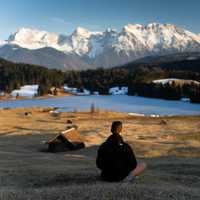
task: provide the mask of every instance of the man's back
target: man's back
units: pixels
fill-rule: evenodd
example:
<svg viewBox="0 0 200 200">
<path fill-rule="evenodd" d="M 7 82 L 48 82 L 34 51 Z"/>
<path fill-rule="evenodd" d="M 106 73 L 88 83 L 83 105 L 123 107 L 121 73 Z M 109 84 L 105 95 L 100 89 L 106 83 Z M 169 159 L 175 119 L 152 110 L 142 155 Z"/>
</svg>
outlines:
<svg viewBox="0 0 200 200">
<path fill-rule="evenodd" d="M 112 135 L 99 147 L 96 163 L 98 168 L 102 170 L 101 176 L 103 180 L 110 181 L 118 181 L 122 180 L 126 177 L 127 177 L 130 172 L 136 168 L 137 164 L 137 162 L 134 154 L 130 146 L 126 143 L 125 143 L 120 135 Z"/>
</svg>

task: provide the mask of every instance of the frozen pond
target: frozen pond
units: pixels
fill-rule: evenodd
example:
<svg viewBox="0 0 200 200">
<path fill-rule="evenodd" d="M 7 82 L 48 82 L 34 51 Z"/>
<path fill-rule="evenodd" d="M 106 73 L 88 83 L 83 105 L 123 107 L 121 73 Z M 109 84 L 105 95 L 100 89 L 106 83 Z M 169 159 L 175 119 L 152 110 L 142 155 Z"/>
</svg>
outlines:
<svg viewBox="0 0 200 200">
<path fill-rule="evenodd" d="M 91 104 L 94 104 L 96 108 L 107 110 L 123 112 L 130 112 L 144 114 L 148 115 L 152 114 L 165 115 L 200 115 L 200 104 L 193 104 L 188 102 L 176 101 L 172 101 L 156 99 L 140 97 L 132 96 L 70 96 L 70 97 L 43 99 L 18 100 L 12 101 L 0 102 L 0 108 L 4 108 L 8 107 L 10 108 L 29 107 L 38 106 L 42 107 L 44 106 L 46 107 L 51 106 L 56 107 L 60 107 L 64 109 L 64 111 L 75 111 L 73 110 L 79 111 L 88 110 L 91 108 Z"/>
</svg>

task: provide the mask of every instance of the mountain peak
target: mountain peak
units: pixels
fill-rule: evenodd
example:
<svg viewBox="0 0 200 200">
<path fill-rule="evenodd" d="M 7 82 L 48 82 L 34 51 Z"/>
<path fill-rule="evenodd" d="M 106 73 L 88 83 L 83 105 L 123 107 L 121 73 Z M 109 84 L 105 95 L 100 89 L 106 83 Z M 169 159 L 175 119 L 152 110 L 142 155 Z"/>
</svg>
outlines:
<svg viewBox="0 0 200 200">
<path fill-rule="evenodd" d="M 43 34 L 43 35 L 47 33 L 46 31 L 41 31 L 36 29 L 26 28 L 23 27 L 23 28 L 18 29 L 15 33 L 11 34 L 11 35 L 8 39 L 8 41 L 16 40 L 17 39 L 21 39 L 31 35 L 42 34 Z"/>
<path fill-rule="evenodd" d="M 152 28 L 159 27 L 163 27 L 167 24 L 163 24 L 154 22 L 152 23 L 150 23 L 145 26 L 148 28 Z"/>
<path fill-rule="evenodd" d="M 171 24 L 164 24 L 153 22 L 154 23 L 150 23 L 146 25 L 136 24 L 128 24 L 123 27 L 123 31 L 128 32 L 133 32 L 138 30 L 153 29 L 169 28 L 178 28 L 175 25 Z"/>
<path fill-rule="evenodd" d="M 133 32 L 138 29 L 142 29 L 143 27 L 143 25 L 139 24 L 128 24 L 123 27 L 123 31 L 128 32 Z"/>
<path fill-rule="evenodd" d="M 172 24 L 151 23 L 146 25 L 136 24 L 128 24 L 124 26 L 122 31 L 117 32 L 116 30 L 109 28 L 102 32 L 94 32 L 78 26 L 73 33 L 65 36 L 34 29 L 26 28 L 22 28 L 20 29 L 9 37 L 8 44 L 17 45 L 24 48 L 31 49 L 40 49 L 46 47 L 50 47 L 63 52 L 68 55 L 80 56 L 82 58 L 93 59 L 89 62 L 95 61 L 95 64 L 99 66 L 111 66 L 126 63 L 135 59 L 151 55 L 163 55 L 172 53 L 187 52 L 200 52 L 200 34 L 196 34 Z M 2 47 L 4 43 L 0 42 L 0 46 Z"/>
<path fill-rule="evenodd" d="M 114 33 L 117 33 L 117 30 L 113 28 L 108 28 L 104 31 L 107 33 L 112 33 L 110 34 Z"/>
<path fill-rule="evenodd" d="M 74 32 L 73 35 L 81 36 L 86 37 L 90 37 L 92 33 L 88 30 L 82 27 L 77 27 Z"/>
<path fill-rule="evenodd" d="M 48 43 L 56 43 L 58 39 L 58 37 L 57 35 L 53 33 L 49 33 L 45 31 L 35 29 L 27 28 L 20 28 L 14 33 L 10 35 L 7 41 L 12 44 L 15 44 L 25 48 L 34 49 L 42 48 L 48 45 L 46 44 Z"/>
</svg>

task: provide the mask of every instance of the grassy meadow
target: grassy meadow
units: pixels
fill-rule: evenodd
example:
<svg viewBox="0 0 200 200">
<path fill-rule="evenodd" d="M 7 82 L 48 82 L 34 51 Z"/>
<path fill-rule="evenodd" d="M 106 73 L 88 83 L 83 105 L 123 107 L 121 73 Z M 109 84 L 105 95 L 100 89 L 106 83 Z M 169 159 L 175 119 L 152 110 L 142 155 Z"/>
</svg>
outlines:
<svg viewBox="0 0 200 200">
<path fill-rule="evenodd" d="M 200 200 L 200 116 L 180 116 L 155 118 L 130 116 L 126 113 L 118 113 L 105 111 L 101 111 L 92 113 L 88 112 L 79 112 L 56 114 L 50 114 L 49 109 L 39 108 L 32 108 L 28 109 L 20 109 L 0 110 L 0 199 L 5 200 L 62 200 L 103 199 L 124 200 L 128 199 L 161 200 L 167 199 L 176 200 Z M 99 172 L 95 164 L 96 155 L 98 147 L 110 134 L 110 126 L 113 120 L 120 120 L 124 123 L 123 130 L 124 139 L 130 143 L 134 150 L 139 161 L 147 162 L 148 168 L 144 174 L 136 179 L 134 183 L 110 183 L 102 182 L 99 178 Z M 47 141 L 66 128 L 68 119 L 78 126 L 87 147 L 78 151 L 58 153 L 47 153 L 46 148 L 45 141 Z"/>
</svg>

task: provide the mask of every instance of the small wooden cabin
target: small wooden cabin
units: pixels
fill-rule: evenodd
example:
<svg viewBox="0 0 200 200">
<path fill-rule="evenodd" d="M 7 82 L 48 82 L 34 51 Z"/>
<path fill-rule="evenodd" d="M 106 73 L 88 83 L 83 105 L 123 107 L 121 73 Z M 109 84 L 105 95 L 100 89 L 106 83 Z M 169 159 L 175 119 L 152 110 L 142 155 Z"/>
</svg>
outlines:
<svg viewBox="0 0 200 200">
<path fill-rule="evenodd" d="M 85 147 L 85 145 L 83 141 L 83 139 L 79 132 L 78 132 L 77 128 L 73 127 L 71 127 L 57 135 L 56 136 L 56 137 L 47 142 L 48 146 L 48 151 L 51 152 L 62 152 L 72 150 L 77 150 Z"/>
</svg>

